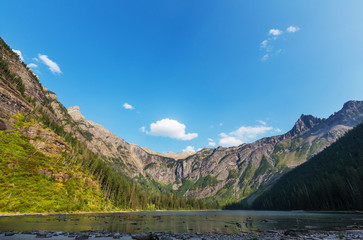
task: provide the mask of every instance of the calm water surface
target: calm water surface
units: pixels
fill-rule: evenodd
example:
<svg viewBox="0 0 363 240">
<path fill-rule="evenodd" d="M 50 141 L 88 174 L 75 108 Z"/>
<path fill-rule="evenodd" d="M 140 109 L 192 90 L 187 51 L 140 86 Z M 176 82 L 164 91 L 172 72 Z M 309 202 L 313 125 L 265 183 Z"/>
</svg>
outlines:
<svg viewBox="0 0 363 240">
<path fill-rule="evenodd" d="M 253 233 L 262 230 L 287 229 L 302 229 L 333 230 L 343 228 L 352 225 L 363 225 L 363 214 L 324 213 L 274 211 L 172 211 L 146 212 L 139 212 L 103 214 L 53 215 L 45 216 L 22 216 L 0 217 L 0 231 L 16 231 L 39 230 L 62 231 L 75 231 L 100 230 L 111 232 L 116 231 L 129 233 L 138 232 L 156 232 L 161 231 L 166 232 L 193 233 L 197 232 L 202 233 Z"/>
</svg>

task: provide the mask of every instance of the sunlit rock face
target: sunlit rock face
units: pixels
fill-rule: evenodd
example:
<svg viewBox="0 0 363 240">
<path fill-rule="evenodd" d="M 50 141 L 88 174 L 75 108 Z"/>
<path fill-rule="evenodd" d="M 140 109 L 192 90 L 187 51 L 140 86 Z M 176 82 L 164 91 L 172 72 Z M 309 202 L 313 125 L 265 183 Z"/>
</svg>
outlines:
<svg viewBox="0 0 363 240">
<path fill-rule="evenodd" d="M 345 104 L 341 110 L 326 119 L 322 119 L 309 115 L 301 115 L 290 131 L 282 135 L 262 139 L 252 143 L 243 144 L 239 146 L 227 148 L 220 147 L 213 149 L 206 148 L 194 154 L 190 153 L 183 153 L 187 155 L 169 153 L 163 154 L 128 143 L 121 138 L 113 134 L 100 125 L 85 119 L 78 107 L 69 108 L 68 112 L 77 123 L 81 130 L 89 132 L 91 136 L 87 143 L 90 149 L 113 160 L 116 166 L 120 163 L 129 175 L 133 177 L 141 174 L 148 178 L 164 184 L 171 185 L 172 189 L 182 195 L 191 196 L 199 198 L 214 197 L 226 201 L 226 199 L 240 199 L 250 195 L 259 189 L 265 188 L 275 181 L 287 171 L 301 164 L 342 136 L 346 132 L 363 120 L 363 101 L 350 101 Z"/>
</svg>

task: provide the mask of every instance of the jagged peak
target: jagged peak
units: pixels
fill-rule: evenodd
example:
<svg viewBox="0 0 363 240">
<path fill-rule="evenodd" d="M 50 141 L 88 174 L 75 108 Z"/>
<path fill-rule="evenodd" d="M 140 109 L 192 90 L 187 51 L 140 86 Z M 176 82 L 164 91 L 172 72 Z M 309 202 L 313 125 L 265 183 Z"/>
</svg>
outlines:
<svg viewBox="0 0 363 240">
<path fill-rule="evenodd" d="M 68 110 L 68 114 L 76 121 L 85 120 L 85 117 L 81 114 L 79 106 L 72 106 L 74 107 L 70 107 L 66 110 Z"/>
<path fill-rule="evenodd" d="M 343 106 L 342 110 L 351 109 L 363 106 L 363 101 L 351 100 L 349 101 L 347 101 Z"/>
<path fill-rule="evenodd" d="M 351 100 L 349 101 L 348 101 L 343 105 L 342 109 L 337 112 L 333 114 L 327 119 L 327 123 L 331 125 L 335 124 L 339 124 L 348 126 L 352 127 L 360 123 L 363 119 L 363 101 Z"/>
<path fill-rule="evenodd" d="M 316 117 L 312 115 L 309 115 L 301 114 L 300 118 L 299 118 L 295 124 L 298 124 L 296 123 L 301 122 L 305 124 L 306 125 L 310 125 L 314 122 L 320 122 L 321 120 L 321 119 Z"/>
<path fill-rule="evenodd" d="M 70 112 L 71 111 L 76 111 L 80 112 L 80 107 L 78 106 L 73 106 L 71 108 L 70 106 L 67 110 Z"/>
<path fill-rule="evenodd" d="M 296 122 L 294 126 L 290 132 L 289 132 L 291 136 L 299 135 L 304 133 L 309 130 L 313 128 L 317 125 L 321 123 L 323 120 L 314 116 L 310 115 L 306 115 L 302 114 L 298 120 Z"/>
</svg>

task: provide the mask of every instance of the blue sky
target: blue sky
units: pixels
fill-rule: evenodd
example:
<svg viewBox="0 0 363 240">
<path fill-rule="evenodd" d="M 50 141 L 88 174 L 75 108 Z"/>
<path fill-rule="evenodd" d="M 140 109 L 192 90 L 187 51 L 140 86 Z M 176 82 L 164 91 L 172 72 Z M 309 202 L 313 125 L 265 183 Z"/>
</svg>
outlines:
<svg viewBox="0 0 363 240">
<path fill-rule="evenodd" d="M 289 130 L 302 113 L 324 118 L 340 109 L 346 100 L 363 100 L 363 1 L 306 0 L 302 1 L 281 0 L 271 1 L 177 1 L 173 0 L 157 1 L 27 1 L 1 1 L 0 35 L 13 49 L 21 51 L 25 63 L 30 64 L 42 83 L 57 94 L 60 101 L 67 107 L 78 105 L 86 118 L 99 123 L 127 141 L 161 152 L 173 151 L 179 152 L 187 148 L 196 150 L 204 147 L 229 146 L 253 141 L 262 137 L 280 134 Z"/>
</svg>

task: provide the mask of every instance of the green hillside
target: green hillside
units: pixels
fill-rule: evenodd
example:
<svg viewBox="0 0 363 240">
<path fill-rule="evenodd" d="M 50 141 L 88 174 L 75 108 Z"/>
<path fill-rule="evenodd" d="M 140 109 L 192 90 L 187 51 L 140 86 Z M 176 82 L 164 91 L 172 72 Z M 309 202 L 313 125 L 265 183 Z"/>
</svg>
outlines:
<svg viewBox="0 0 363 240">
<path fill-rule="evenodd" d="M 125 210 L 187 209 L 205 209 L 203 200 L 189 199 L 170 194 L 155 193 L 150 190 L 146 190 L 137 183 L 132 180 L 120 175 L 77 140 L 70 141 L 71 150 L 67 151 L 58 149 L 59 154 L 43 153 L 33 146 L 43 142 L 45 151 L 56 151 L 59 146 L 44 139 L 38 135 L 32 138 L 20 133 L 25 127 L 45 132 L 55 135 L 51 137 L 61 140 L 57 135 L 33 118 L 18 114 L 11 119 L 13 130 L 0 131 L 0 212 L 65 212 Z"/>
<path fill-rule="evenodd" d="M 86 211 L 104 211 L 116 209 L 110 201 L 105 198 L 98 183 L 96 181 L 95 177 L 87 173 L 79 163 L 70 163 L 66 161 L 65 153 L 52 156 L 48 156 L 35 149 L 29 141 L 36 140 L 25 136 L 19 132 L 18 127 L 25 124 L 20 120 L 16 122 L 16 129 L 9 131 L 0 131 L 0 212 L 63 212 Z M 39 137 L 36 137 L 37 141 L 45 141 Z M 33 123 L 27 123 L 28 126 Z"/>
</svg>

